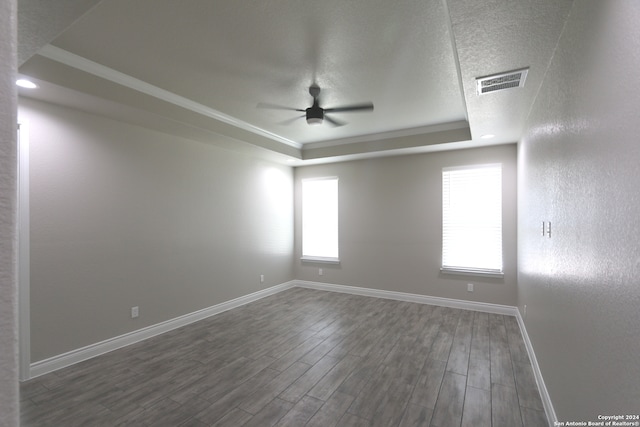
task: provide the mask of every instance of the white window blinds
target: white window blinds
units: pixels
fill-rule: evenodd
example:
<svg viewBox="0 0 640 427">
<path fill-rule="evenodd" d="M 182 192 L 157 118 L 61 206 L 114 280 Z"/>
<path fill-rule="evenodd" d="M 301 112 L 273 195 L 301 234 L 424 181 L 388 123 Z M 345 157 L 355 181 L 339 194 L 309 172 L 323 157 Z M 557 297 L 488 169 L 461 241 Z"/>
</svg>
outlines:
<svg viewBox="0 0 640 427">
<path fill-rule="evenodd" d="M 321 261 L 338 261 L 338 178 L 319 178 L 317 179 L 306 179 L 302 181 L 302 259 Z"/>
<path fill-rule="evenodd" d="M 501 274 L 503 266 L 502 259 L 502 168 L 499 164 L 454 168 L 445 168 L 442 173 L 443 183 L 443 233 L 442 266 L 443 271 L 497 274 Z"/>
</svg>

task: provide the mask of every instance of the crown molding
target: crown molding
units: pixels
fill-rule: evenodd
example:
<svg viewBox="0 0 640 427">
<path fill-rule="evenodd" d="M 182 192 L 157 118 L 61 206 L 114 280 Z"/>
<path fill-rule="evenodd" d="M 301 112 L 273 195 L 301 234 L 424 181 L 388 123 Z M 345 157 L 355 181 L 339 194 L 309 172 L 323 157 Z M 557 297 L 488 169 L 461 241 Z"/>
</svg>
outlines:
<svg viewBox="0 0 640 427">
<path fill-rule="evenodd" d="M 39 55 L 49 59 L 137 91 L 199 114 L 222 122 L 295 148 L 300 150 L 303 145 L 297 142 L 287 139 L 209 107 L 126 74 L 100 64 L 52 45 L 47 45 L 38 52 Z"/>
<path fill-rule="evenodd" d="M 304 143 L 303 150 L 331 147 L 357 143 L 393 139 L 418 135 L 425 135 L 454 130 L 469 130 L 469 125 L 466 120 L 445 123 L 391 131 L 357 136 L 332 140 Z"/>
</svg>

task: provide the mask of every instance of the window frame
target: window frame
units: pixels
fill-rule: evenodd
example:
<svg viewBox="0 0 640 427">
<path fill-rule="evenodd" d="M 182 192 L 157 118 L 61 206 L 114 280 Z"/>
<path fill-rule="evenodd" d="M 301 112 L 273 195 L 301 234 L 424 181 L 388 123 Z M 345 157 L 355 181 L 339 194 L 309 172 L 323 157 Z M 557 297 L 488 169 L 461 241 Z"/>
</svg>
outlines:
<svg viewBox="0 0 640 427">
<path fill-rule="evenodd" d="M 503 225 L 504 207 L 504 168 L 502 163 L 490 163 L 488 164 L 477 164 L 448 167 L 442 168 L 441 178 L 442 180 L 442 228 L 441 265 L 440 272 L 448 274 L 453 274 L 503 278 L 504 276 L 504 229 Z M 500 178 L 500 204 L 499 213 L 500 217 L 499 221 L 500 233 L 500 268 L 469 266 L 463 266 L 445 265 L 445 223 L 445 173 L 458 170 L 475 170 L 484 168 L 499 168 Z"/>
<path fill-rule="evenodd" d="M 301 181 L 301 235 L 300 243 L 301 247 L 301 261 L 305 262 L 309 262 L 329 264 L 340 264 L 339 252 L 339 238 L 340 234 L 339 219 L 339 178 L 336 176 L 324 176 L 322 177 L 303 178 Z M 336 189 L 336 198 L 335 202 L 336 208 L 335 217 L 336 227 L 336 252 L 337 256 L 310 255 L 304 253 L 305 245 L 305 195 L 304 186 L 305 182 L 316 182 L 319 181 L 335 181 Z"/>
</svg>

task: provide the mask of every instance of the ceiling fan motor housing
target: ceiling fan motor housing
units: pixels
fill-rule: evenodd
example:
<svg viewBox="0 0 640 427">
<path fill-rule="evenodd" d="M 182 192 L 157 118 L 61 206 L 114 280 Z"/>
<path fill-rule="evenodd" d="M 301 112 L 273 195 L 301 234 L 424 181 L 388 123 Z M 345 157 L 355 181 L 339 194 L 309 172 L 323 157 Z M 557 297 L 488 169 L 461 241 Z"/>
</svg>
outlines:
<svg viewBox="0 0 640 427">
<path fill-rule="evenodd" d="M 315 124 L 322 124 L 324 117 L 324 111 L 321 107 L 313 106 L 306 109 L 306 120 L 309 125 Z"/>
</svg>

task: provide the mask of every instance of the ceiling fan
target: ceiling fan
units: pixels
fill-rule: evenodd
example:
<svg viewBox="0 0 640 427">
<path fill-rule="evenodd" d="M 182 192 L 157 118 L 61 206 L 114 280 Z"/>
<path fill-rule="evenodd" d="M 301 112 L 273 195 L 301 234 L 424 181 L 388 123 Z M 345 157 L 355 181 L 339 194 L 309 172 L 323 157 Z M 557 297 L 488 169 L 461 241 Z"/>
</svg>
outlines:
<svg viewBox="0 0 640 427">
<path fill-rule="evenodd" d="M 304 115 L 298 116 L 281 123 L 288 124 L 300 118 L 305 117 L 308 125 L 317 125 L 322 124 L 324 120 L 335 126 L 341 126 L 347 124 L 328 116 L 327 113 L 355 112 L 356 111 L 372 111 L 374 108 L 373 103 L 369 102 L 346 106 L 330 108 L 324 108 L 320 107 L 319 102 L 320 87 L 314 84 L 309 87 L 309 93 L 313 98 L 313 102 L 312 106 L 305 109 L 294 108 L 268 103 L 260 103 L 256 106 L 260 108 L 296 111 L 305 113 Z"/>
</svg>

